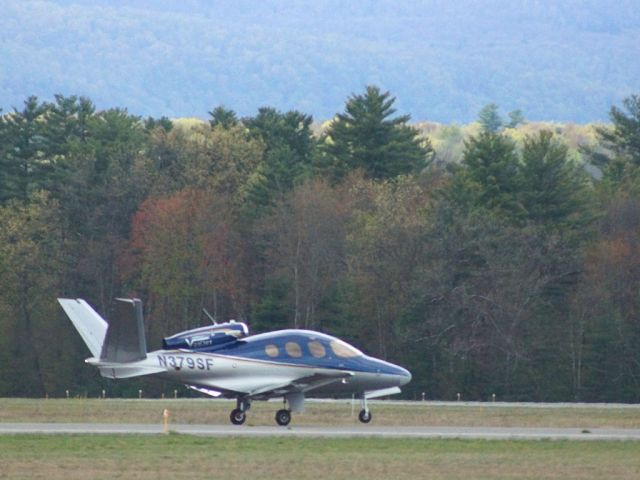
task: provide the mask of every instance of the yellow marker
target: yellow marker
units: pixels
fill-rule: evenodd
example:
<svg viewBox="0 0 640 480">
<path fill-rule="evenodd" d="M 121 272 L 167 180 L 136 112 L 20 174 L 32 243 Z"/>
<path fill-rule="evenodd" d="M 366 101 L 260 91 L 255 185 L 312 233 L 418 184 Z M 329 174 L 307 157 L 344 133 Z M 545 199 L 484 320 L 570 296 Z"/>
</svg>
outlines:
<svg viewBox="0 0 640 480">
<path fill-rule="evenodd" d="M 166 434 L 170 433 L 169 432 L 169 426 L 170 412 L 168 409 L 164 409 L 163 414 L 163 432 Z"/>
</svg>

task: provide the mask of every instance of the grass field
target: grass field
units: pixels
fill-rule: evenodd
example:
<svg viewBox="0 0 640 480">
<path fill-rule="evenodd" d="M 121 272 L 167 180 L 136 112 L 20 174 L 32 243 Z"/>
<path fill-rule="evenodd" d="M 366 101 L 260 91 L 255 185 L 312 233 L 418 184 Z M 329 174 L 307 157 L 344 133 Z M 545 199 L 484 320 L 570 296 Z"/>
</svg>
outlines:
<svg viewBox="0 0 640 480">
<path fill-rule="evenodd" d="M 0 478 L 24 479 L 103 479 L 124 478 L 147 479 L 170 478 L 209 479 L 213 478 L 236 479 L 262 478 L 267 479 L 314 479 L 327 476 L 333 479 L 566 479 L 640 479 L 640 442 L 462 441 L 458 440 L 350 439 L 233 438 L 229 439 L 204 438 L 178 435 L 160 436 L 94 436 L 86 435 L 46 436 L 20 435 L 16 436 L 0 436 Z"/>
<path fill-rule="evenodd" d="M 640 408 L 606 408 L 586 407 L 548 408 L 440 405 L 418 402 L 412 405 L 371 404 L 375 425 L 386 426 L 485 426 L 508 427 L 640 428 Z M 164 408 L 170 409 L 172 423 L 199 424 L 227 424 L 229 413 L 236 403 L 228 401 L 196 400 L 184 400 L 48 399 L 0 399 L 0 422 L 84 422 L 107 423 L 161 423 Z M 349 403 L 306 403 L 304 414 L 294 414 L 293 423 L 297 425 L 347 425 L 357 423 L 358 403 L 353 410 Z M 254 402 L 247 420 L 247 425 L 273 425 L 275 411 L 282 406 L 276 402 Z"/>
<path fill-rule="evenodd" d="M 324 475 L 334 479 L 562 479 L 640 479 L 640 442 L 500 441 L 358 438 L 336 439 L 305 438 L 209 438 L 172 434 L 168 435 L 0 435 L 0 479 L 157 479 L 162 478 L 217 479 L 316 479 Z M 373 404 L 376 424 L 385 425 L 593 427 L 640 427 L 640 408 L 546 408 L 439 405 L 421 404 L 409 405 Z M 116 400 L 76 399 L 64 400 L 0 399 L 0 422 L 39 422 L 160 423 L 163 408 L 170 408 L 174 423 L 226 423 L 234 402 L 197 400 Z M 342 424 L 357 423 L 349 403 L 308 403 L 305 414 L 294 416 L 294 423 L 302 425 Z M 248 424 L 272 425 L 277 403 L 255 402 Z"/>
</svg>

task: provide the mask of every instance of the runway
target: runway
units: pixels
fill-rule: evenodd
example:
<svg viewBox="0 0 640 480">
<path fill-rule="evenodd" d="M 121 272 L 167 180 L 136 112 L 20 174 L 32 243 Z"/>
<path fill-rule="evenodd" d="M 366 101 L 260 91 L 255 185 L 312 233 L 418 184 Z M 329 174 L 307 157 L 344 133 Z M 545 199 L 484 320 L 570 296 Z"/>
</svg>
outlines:
<svg viewBox="0 0 640 480">
<path fill-rule="evenodd" d="M 477 439 L 498 440 L 613 440 L 617 441 L 626 440 L 640 441 L 640 429 L 602 428 L 583 429 L 575 428 L 532 428 L 510 427 L 397 427 L 366 425 L 338 426 L 291 426 L 287 427 L 267 426 L 200 425 L 196 424 L 172 424 L 169 428 L 171 432 L 189 435 L 216 437 L 309 437 L 332 438 L 372 437 L 387 438 Z M 164 433 L 162 425 L 148 424 L 57 423 L 0 423 L 0 434 L 132 434 L 155 435 Z"/>
</svg>

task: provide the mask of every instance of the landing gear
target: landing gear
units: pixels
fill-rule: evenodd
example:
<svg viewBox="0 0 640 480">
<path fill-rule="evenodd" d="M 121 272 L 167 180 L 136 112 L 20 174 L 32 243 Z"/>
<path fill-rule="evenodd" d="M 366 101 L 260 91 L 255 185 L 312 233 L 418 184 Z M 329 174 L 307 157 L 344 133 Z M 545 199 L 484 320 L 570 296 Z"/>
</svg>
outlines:
<svg viewBox="0 0 640 480">
<path fill-rule="evenodd" d="M 230 415 L 230 421 L 235 425 L 240 425 L 244 423 L 246 419 L 246 414 L 245 412 L 240 410 L 241 409 L 233 409 Z"/>
<path fill-rule="evenodd" d="M 360 422 L 364 423 L 368 423 L 372 420 L 372 415 L 370 411 L 364 409 L 359 412 L 358 418 Z"/>
<path fill-rule="evenodd" d="M 239 397 L 237 400 L 237 407 L 230 412 L 230 422 L 235 425 L 241 425 L 245 423 L 246 419 L 246 412 L 250 409 L 251 405 L 250 400 L 245 397 Z M 300 411 L 295 408 L 300 406 L 294 402 L 290 404 L 285 396 L 284 403 L 284 408 L 278 410 L 275 416 L 276 423 L 281 426 L 287 426 L 291 421 L 291 414 L 292 410 L 295 412 Z"/>
<path fill-rule="evenodd" d="M 241 425 L 245 422 L 246 418 L 246 413 L 250 408 L 250 403 L 248 399 L 242 398 L 237 398 L 237 405 L 236 409 L 232 410 L 230 416 L 230 420 L 232 424 L 237 425 Z"/>
<path fill-rule="evenodd" d="M 361 423 L 368 423 L 372 420 L 372 415 L 369 409 L 368 408 L 366 396 L 365 398 L 363 394 L 363 396 L 361 400 L 362 409 L 359 413 L 358 418 Z"/>
<path fill-rule="evenodd" d="M 290 423 L 291 419 L 291 412 L 286 409 L 282 409 L 277 411 L 275 418 L 278 425 L 282 426 L 286 426 Z"/>
</svg>

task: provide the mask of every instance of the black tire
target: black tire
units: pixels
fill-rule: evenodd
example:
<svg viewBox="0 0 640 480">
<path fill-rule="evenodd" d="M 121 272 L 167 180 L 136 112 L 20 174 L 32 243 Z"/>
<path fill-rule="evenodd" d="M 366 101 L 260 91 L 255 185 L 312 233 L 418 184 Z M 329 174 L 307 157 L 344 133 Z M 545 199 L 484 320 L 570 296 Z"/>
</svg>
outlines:
<svg viewBox="0 0 640 480">
<path fill-rule="evenodd" d="M 290 423 L 291 419 L 291 415 L 290 411 L 285 409 L 280 409 L 282 410 L 277 411 L 275 418 L 278 425 L 282 426 L 286 426 Z"/>
<path fill-rule="evenodd" d="M 245 412 L 240 410 L 241 409 L 233 409 L 230 415 L 230 420 L 232 424 L 237 425 L 241 425 L 245 422 L 246 418 L 246 414 Z"/>
<path fill-rule="evenodd" d="M 372 420 L 372 415 L 370 411 L 366 411 L 365 409 L 361 410 L 358 416 L 359 421 L 363 423 L 368 423 Z"/>
</svg>

